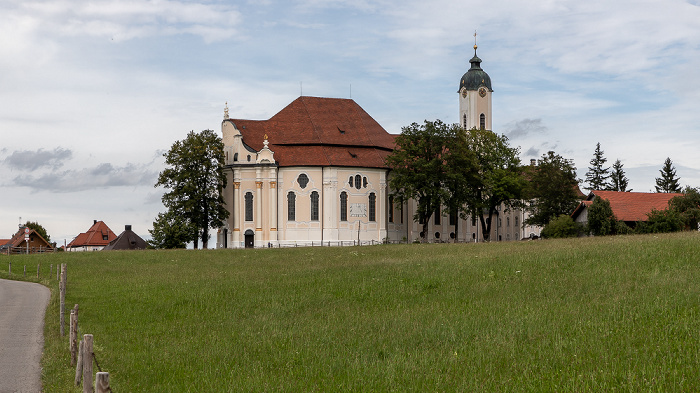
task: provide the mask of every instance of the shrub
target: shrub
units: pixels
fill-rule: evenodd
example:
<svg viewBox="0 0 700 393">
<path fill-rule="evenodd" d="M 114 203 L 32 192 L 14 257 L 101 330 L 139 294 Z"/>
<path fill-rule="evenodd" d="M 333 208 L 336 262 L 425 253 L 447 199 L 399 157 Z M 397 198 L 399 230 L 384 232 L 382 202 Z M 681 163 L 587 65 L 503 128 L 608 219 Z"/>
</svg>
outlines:
<svg viewBox="0 0 700 393">
<path fill-rule="evenodd" d="M 674 232 L 682 230 L 684 227 L 683 219 L 679 213 L 671 209 L 663 210 L 657 210 L 655 209 L 648 213 L 648 220 L 642 225 L 637 225 L 636 232 L 641 234 L 646 233 L 659 233 Z"/>
<path fill-rule="evenodd" d="M 551 220 L 542 230 L 541 235 L 544 238 L 554 238 L 577 237 L 582 231 L 582 226 L 574 221 L 569 215 L 560 215 L 560 216 Z"/>
<path fill-rule="evenodd" d="M 617 226 L 617 220 L 613 212 L 609 201 L 600 197 L 596 197 L 588 210 L 588 230 L 595 236 L 602 236 L 614 234 L 616 233 Z"/>
</svg>

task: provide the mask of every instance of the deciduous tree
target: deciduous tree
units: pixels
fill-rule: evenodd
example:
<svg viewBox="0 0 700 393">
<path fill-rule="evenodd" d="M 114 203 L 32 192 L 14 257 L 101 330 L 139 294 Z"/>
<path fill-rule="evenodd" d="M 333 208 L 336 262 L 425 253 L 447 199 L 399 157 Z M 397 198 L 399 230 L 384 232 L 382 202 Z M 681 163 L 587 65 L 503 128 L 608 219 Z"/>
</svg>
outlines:
<svg viewBox="0 0 700 393">
<path fill-rule="evenodd" d="M 579 202 L 579 195 L 577 191 L 578 181 L 576 177 L 576 170 L 572 160 L 566 159 L 552 151 L 550 151 L 538 160 L 536 167 L 528 167 L 526 175 L 529 179 L 528 190 L 528 198 L 530 202 L 528 208 L 530 216 L 524 223 L 531 225 L 545 226 L 553 219 L 561 215 L 571 214 Z"/>
<path fill-rule="evenodd" d="M 153 239 L 148 243 L 155 248 L 169 249 L 174 248 L 185 248 L 187 243 L 198 236 L 198 230 L 182 216 L 170 210 L 164 213 L 159 213 L 153 224 L 153 229 L 149 231 Z"/>
<path fill-rule="evenodd" d="M 410 199 L 416 200 L 417 204 L 414 220 L 422 223 L 422 237 L 426 240 L 429 220 L 437 209 L 439 210 L 443 202 L 448 199 L 448 192 L 444 186 L 447 177 L 445 163 L 445 152 L 451 133 L 451 127 L 439 120 L 431 121 L 426 121 L 421 125 L 415 123 L 402 128 L 402 132 L 395 140 L 396 146 L 393 152 L 386 158 L 386 163 L 391 169 L 389 181 L 394 201 L 398 203 L 403 203 Z"/>
<path fill-rule="evenodd" d="M 188 240 L 193 242 L 196 249 L 199 238 L 202 242 L 202 247 L 206 249 L 209 236 L 209 228 L 216 228 L 222 226 L 229 213 L 225 208 L 221 192 L 226 183 L 226 177 L 223 170 L 224 166 L 223 140 L 211 130 L 205 130 L 199 133 L 189 132 L 184 140 L 175 142 L 165 155 L 167 168 L 160 173 L 156 185 L 170 190 L 163 195 L 162 202 L 168 209 L 169 213 L 180 216 L 188 224 L 197 229 L 197 235 Z"/>
<path fill-rule="evenodd" d="M 45 240 L 49 243 L 51 244 L 51 240 L 46 230 L 42 225 L 37 222 L 28 221 L 23 225 L 31 229 L 38 234 Z"/>
<path fill-rule="evenodd" d="M 476 161 L 477 179 L 473 184 L 465 186 L 469 187 L 465 204 L 472 217 L 479 217 L 484 241 L 489 241 L 494 215 L 497 211 L 497 207 L 502 205 L 506 209 L 523 207 L 523 197 L 526 184 L 520 167 L 519 148 L 510 147 L 506 135 L 498 135 L 491 131 L 480 129 L 471 129 L 466 132 L 467 147 L 474 152 Z"/>
<path fill-rule="evenodd" d="M 614 234 L 615 232 L 617 220 L 614 214 L 609 201 L 600 197 L 596 197 L 591 205 L 588 209 L 588 230 L 595 236 L 602 236 Z"/>
</svg>

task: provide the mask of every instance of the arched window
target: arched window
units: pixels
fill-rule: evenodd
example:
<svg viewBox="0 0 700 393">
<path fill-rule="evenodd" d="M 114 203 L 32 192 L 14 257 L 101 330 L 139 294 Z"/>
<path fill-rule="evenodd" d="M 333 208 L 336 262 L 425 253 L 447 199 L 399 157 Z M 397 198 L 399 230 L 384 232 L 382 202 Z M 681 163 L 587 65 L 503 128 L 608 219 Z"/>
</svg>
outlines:
<svg viewBox="0 0 700 393">
<path fill-rule="evenodd" d="M 519 226 L 519 218 L 517 215 L 515 218 L 514 224 L 517 229 Z"/>
<path fill-rule="evenodd" d="M 485 115 L 482 113 L 480 116 L 480 127 L 482 130 L 486 128 L 485 119 Z"/>
<path fill-rule="evenodd" d="M 253 221 L 253 195 L 250 191 L 245 194 L 245 221 Z"/>
<path fill-rule="evenodd" d="M 347 221 L 347 202 L 348 196 L 347 194 L 344 190 L 340 195 L 340 220 L 343 221 Z"/>
<path fill-rule="evenodd" d="M 295 202 L 296 196 L 294 192 L 290 191 L 287 196 L 288 198 L 288 220 L 291 221 L 295 221 Z"/>
<path fill-rule="evenodd" d="M 355 176 L 355 188 L 357 188 L 359 190 L 362 186 L 362 178 L 359 174 Z"/>
<path fill-rule="evenodd" d="M 310 198 L 311 202 L 311 220 L 314 221 L 318 221 L 319 219 L 319 195 L 317 191 L 313 191 L 311 194 Z"/>
<path fill-rule="evenodd" d="M 463 126 L 466 130 L 467 126 L 467 117 L 465 113 L 463 116 Z"/>
<path fill-rule="evenodd" d="M 234 156 L 233 161 L 238 161 L 238 153 L 235 153 Z"/>
<path fill-rule="evenodd" d="M 354 182 L 353 181 L 354 177 L 353 179 L 353 176 L 350 176 L 349 178 L 349 182 L 348 182 L 350 187 L 353 187 Z"/>
<path fill-rule="evenodd" d="M 376 221 L 376 194 L 372 192 L 372 193 L 369 194 L 369 221 L 373 221 L 372 222 Z"/>
<path fill-rule="evenodd" d="M 507 221 L 507 222 L 506 226 L 509 227 L 510 227 L 510 217 L 506 217 Z"/>
<path fill-rule="evenodd" d="M 368 182 L 367 178 L 365 177 L 363 177 L 363 188 L 367 188 Z"/>
<path fill-rule="evenodd" d="M 309 179 L 307 175 L 303 173 L 299 175 L 297 181 L 300 187 L 303 189 L 306 187 L 309 181 Z"/>
</svg>

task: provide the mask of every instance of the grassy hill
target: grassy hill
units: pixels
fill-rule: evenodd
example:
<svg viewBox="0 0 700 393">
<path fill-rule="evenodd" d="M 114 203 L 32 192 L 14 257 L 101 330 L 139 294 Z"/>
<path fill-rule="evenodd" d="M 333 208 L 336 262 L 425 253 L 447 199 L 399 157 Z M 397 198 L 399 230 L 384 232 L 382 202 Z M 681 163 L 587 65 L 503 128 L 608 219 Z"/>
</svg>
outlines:
<svg viewBox="0 0 700 393">
<path fill-rule="evenodd" d="M 685 233 L 672 235 L 636 236 L 483 244 L 397 245 L 364 247 L 189 251 L 110 252 L 12 257 L 14 272 L 24 263 L 36 275 L 36 262 L 41 261 L 42 276 L 48 276 L 48 264 L 68 263 L 67 309 L 79 303 L 81 333 L 93 333 L 97 358 L 102 369 L 109 372 L 114 392 L 328 391 L 576 391 L 700 391 L 700 233 Z M 45 392 L 80 391 L 71 387 L 75 369 L 69 368 L 68 339 L 59 337 L 56 273 L 48 282 L 55 293 L 47 312 L 44 369 Z M 7 257 L 0 258 L 0 275 L 7 276 Z"/>
</svg>

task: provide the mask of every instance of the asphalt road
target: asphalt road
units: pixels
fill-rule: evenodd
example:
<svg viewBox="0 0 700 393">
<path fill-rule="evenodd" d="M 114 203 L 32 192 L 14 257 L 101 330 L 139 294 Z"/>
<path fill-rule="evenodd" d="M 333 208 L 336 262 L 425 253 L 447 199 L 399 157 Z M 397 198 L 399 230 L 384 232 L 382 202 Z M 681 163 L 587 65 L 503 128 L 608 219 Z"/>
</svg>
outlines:
<svg viewBox="0 0 700 393">
<path fill-rule="evenodd" d="M 0 279 L 0 393 L 36 393 L 41 392 L 41 371 L 40 362 L 44 343 L 43 336 L 44 314 L 50 298 L 50 293 L 49 289 L 39 284 L 6 280 Z"/>
</svg>

